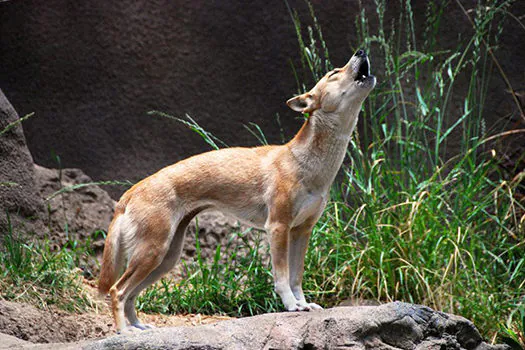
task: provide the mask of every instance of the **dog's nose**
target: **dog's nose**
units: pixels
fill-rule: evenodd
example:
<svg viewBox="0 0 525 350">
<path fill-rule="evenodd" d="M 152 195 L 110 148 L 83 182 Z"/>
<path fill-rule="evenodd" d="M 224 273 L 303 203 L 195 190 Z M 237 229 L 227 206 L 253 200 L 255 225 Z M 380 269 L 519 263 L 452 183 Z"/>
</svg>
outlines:
<svg viewBox="0 0 525 350">
<path fill-rule="evenodd" d="M 355 54 L 354 55 L 354 56 L 361 57 L 363 58 L 367 56 L 366 52 L 364 50 L 360 49 L 358 50 L 357 50 Z"/>
</svg>

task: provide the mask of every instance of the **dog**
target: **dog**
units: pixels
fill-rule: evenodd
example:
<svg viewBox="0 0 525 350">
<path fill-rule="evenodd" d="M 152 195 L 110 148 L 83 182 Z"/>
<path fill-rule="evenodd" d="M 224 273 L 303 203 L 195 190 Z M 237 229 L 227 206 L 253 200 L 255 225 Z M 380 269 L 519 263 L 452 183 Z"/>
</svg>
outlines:
<svg viewBox="0 0 525 350">
<path fill-rule="evenodd" d="M 274 287 L 287 311 L 307 311 L 321 308 L 318 304 L 306 302 L 302 287 L 304 259 L 312 229 L 322 214 L 328 199 L 331 185 L 342 163 L 363 102 L 375 86 L 376 78 L 371 74 L 367 53 L 359 49 L 344 67 L 330 71 L 308 92 L 288 100 L 287 105 L 293 110 L 308 115 L 302 127 L 292 140 L 285 144 L 250 148 L 236 147 L 212 151 L 191 157 L 164 168 L 136 184 L 125 193 L 116 205 L 114 217 L 108 229 L 98 287 L 102 295 L 110 294 L 113 315 L 117 331 L 153 328 L 141 323 L 136 314 L 134 301 L 140 292 L 158 280 L 178 262 L 182 249 L 187 225 L 200 212 L 211 209 L 222 211 L 253 227 L 266 230 L 269 235 Z"/>
</svg>

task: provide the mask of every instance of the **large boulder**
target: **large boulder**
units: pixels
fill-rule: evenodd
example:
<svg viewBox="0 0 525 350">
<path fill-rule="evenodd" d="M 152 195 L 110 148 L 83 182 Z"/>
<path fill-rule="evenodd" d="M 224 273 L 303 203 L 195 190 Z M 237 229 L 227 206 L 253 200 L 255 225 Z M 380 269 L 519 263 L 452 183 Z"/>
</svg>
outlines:
<svg viewBox="0 0 525 350">
<path fill-rule="evenodd" d="M 19 122 L 19 116 L 0 89 L 0 236 L 5 232 L 10 220 L 12 226 L 28 225 L 29 229 L 33 229 L 33 225 L 44 208 L 43 201 L 37 194 L 34 176 L 33 159 L 26 145 L 26 142 L 22 127 Z"/>
<path fill-rule="evenodd" d="M 120 335 L 83 345 L 85 349 L 93 350 L 112 349 L 176 349 L 180 350 L 217 349 L 284 349 L 289 350 L 328 349 L 425 350 L 451 349 L 464 350 L 472 350 L 507 349 L 505 345 L 490 345 L 484 342 L 474 325 L 465 318 L 435 311 L 427 307 L 398 302 L 376 306 L 340 307 L 316 312 L 304 313 L 276 313 L 238 319 L 192 328 L 181 327 L 156 329 L 132 335 Z"/>
</svg>

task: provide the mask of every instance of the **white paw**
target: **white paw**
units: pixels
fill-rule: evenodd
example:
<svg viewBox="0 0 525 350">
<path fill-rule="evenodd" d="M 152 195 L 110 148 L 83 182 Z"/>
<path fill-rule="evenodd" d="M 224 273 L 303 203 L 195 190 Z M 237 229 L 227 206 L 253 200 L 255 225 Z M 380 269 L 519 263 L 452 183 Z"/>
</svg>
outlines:
<svg viewBox="0 0 525 350">
<path fill-rule="evenodd" d="M 151 329 L 155 328 L 155 326 L 148 324 L 137 323 L 137 324 L 130 325 L 133 327 L 140 330 L 144 330 Z"/>
<path fill-rule="evenodd" d="M 287 308 L 288 311 L 306 311 L 319 310 L 323 308 L 317 304 L 313 303 L 308 303 L 304 300 L 300 300 L 295 303 L 295 305 L 292 305 L 288 307 Z"/>
<path fill-rule="evenodd" d="M 309 306 L 311 310 L 321 310 L 324 308 L 319 305 L 315 303 L 308 303 L 308 307 Z"/>
<path fill-rule="evenodd" d="M 298 305 L 298 311 L 311 311 L 311 309 L 309 305 L 307 304 L 300 304 L 302 305 Z"/>
<path fill-rule="evenodd" d="M 122 335 L 132 335 L 141 332 L 141 329 L 134 327 L 136 326 L 129 325 L 131 326 L 128 326 L 119 331 L 117 331 L 117 334 Z"/>
</svg>

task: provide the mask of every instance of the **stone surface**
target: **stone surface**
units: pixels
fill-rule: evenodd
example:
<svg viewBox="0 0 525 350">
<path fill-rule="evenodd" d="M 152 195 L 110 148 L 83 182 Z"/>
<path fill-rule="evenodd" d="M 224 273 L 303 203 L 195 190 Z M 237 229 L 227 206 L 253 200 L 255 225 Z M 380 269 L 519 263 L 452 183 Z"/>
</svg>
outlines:
<svg viewBox="0 0 525 350">
<path fill-rule="evenodd" d="M 374 349 L 379 350 L 418 349 L 444 349 L 471 350 L 508 349 L 502 345 L 490 345 L 484 342 L 477 330 L 471 322 L 461 317 L 434 311 L 427 307 L 398 302 L 376 306 L 342 307 L 307 313 L 277 313 L 226 321 L 217 324 L 203 326 L 191 329 L 185 327 L 156 329 L 129 335 L 120 335 L 97 341 L 84 345 L 84 349 L 94 350 L 109 349 L 193 349 L 284 349 L 289 350 L 298 349 Z"/>
<path fill-rule="evenodd" d="M 12 226 L 27 225 L 27 229 L 33 229 L 34 219 L 42 211 L 44 207 L 42 199 L 36 195 L 36 188 L 34 176 L 33 161 L 32 157 L 27 147 L 22 126 L 18 124 L 0 135 L 0 236 L 5 232 L 9 216 Z M 0 89 L 0 133 L 5 130 L 8 126 L 19 121 L 19 116 L 13 107 Z"/>
<path fill-rule="evenodd" d="M 47 223 L 54 232 L 63 232 L 64 236 L 59 242 L 63 244 L 66 240 L 71 238 L 84 239 L 91 235 L 95 229 L 106 229 L 113 215 L 115 203 L 103 189 L 96 185 L 92 185 L 93 180 L 79 169 L 50 169 L 35 165 L 35 175 L 39 196 L 46 200 Z M 77 185 L 87 185 L 87 186 L 74 189 Z M 66 231 L 72 236 L 66 237 Z M 58 194 L 63 189 L 69 189 Z"/>
<path fill-rule="evenodd" d="M 20 339 L 13 336 L 2 333 L 0 333 L 0 340 L 1 348 L 4 349 L 11 349 L 22 348 L 22 347 L 30 345 L 30 343 L 26 341 Z"/>
<path fill-rule="evenodd" d="M 81 348 L 77 342 L 84 342 L 98 338 L 114 335 L 113 320 L 109 308 L 100 304 L 97 312 L 91 312 L 79 314 L 67 313 L 51 306 L 45 309 L 40 309 L 28 304 L 0 300 L 0 349 L 11 348 L 17 349 L 29 347 L 59 349 L 66 348 L 77 349 Z M 175 315 L 144 314 L 140 313 L 140 317 L 144 322 L 154 324 L 158 326 L 180 326 L 195 327 L 199 325 L 209 324 L 223 321 L 229 318 L 224 316 L 209 316 L 197 314 Z"/>
<path fill-rule="evenodd" d="M 90 186 L 67 192 L 46 200 L 49 196 L 64 188 L 93 181 L 79 169 L 48 169 L 34 164 L 33 159 L 27 147 L 23 129 L 21 124 L 16 124 L 0 136 L 0 236 L 6 232 L 8 217 L 16 235 L 31 233 L 39 237 L 52 237 L 56 235 L 57 240 L 52 240 L 58 245 L 62 245 L 69 240 L 78 239 L 83 240 L 92 234 L 95 230 L 107 228 L 113 212 L 114 202 L 105 191 L 97 186 Z M 0 132 L 20 119 L 18 115 L 0 89 Z"/>
</svg>

